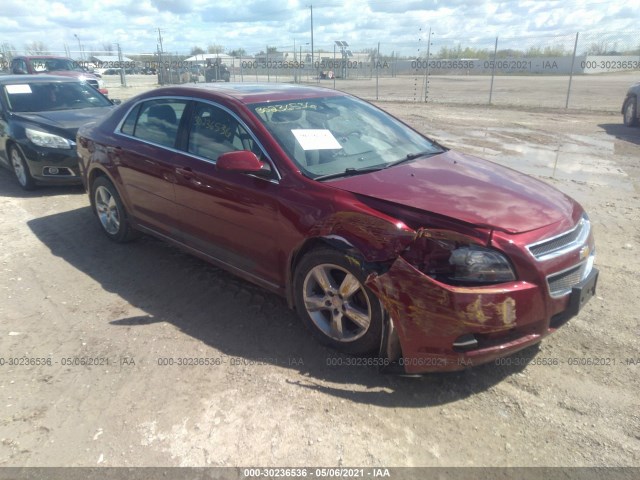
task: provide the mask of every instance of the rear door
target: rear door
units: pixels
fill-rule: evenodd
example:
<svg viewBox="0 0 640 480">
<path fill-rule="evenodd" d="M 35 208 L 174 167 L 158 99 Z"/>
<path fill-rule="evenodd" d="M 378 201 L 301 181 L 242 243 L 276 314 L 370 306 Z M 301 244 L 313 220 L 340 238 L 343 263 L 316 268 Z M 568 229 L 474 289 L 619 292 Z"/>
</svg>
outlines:
<svg viewBox="0 0 640 480">
<path fill-rule="evenodd" d="M 181 154 L 176 148 L 180 126 L 189 104 L 188 100 L 167 98 L 150 100 L 137 105 L 130 112 L 118 133 L 122 139 L 120 143 L 111 153 L 118 167 L 118 172 L 124 185 L 131 212 L 141 224 L 160 234 L 176 239 L 180 239 L 180 232 L 176 225 L 175 190 L 176 176 L 175 170 Z"/>
</svg>

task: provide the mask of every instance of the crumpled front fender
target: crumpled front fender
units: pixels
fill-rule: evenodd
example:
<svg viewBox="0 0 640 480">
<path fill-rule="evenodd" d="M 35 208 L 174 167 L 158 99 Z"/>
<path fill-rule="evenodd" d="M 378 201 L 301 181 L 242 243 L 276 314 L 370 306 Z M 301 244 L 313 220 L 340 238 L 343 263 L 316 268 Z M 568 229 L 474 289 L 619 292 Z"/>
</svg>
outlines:
<svg viewBox="0 0 640 480">
<path fill-rule="evenodd" d="M 399 360 L 407 373 L 463 369 L 469 366 L 487 362 L 530 345 L 539 341 L 546 330 L 539 320 L 545 318 L 543 301 L 536 285 L 525 282 L 514 282 L 492 286 L 474 287 L 456 287 L 440 283 L 418 270 L 400 255 L 384 274 L 370 273 L 365 283 L 378 297 L 391 318 L 397 333 L 403 356 Z M 456 339 L 472 333 L 478 341 L 477 349 L 461 351 L 453 346 Z"/>
<path fill-rule="evenodd" d="M 359 252 L 364 256 L 366 260 L 371 262 L 393 260 L 402 251 L 416 239 L 416 232 L 400 221 L 370 215 L 365 212 L 337 212 L 316 225 L 309 236 L 324 238 L 335 236 L 345 239 Z"/>
</svg>

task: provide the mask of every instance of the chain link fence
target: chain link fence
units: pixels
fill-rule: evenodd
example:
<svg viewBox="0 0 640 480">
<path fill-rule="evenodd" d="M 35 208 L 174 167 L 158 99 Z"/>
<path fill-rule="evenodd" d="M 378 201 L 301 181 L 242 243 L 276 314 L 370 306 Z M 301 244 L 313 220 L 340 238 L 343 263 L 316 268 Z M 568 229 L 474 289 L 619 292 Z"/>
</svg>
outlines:
<svg viewBox="0 0 640 480">
<path fill-rule="evenodd" d="M 152 88 L 157 85 L 216 81 L 314 84 L 345 91 L 370 100 L 394 100 L 421 103 L 485 104 L 551 108 L 593 109 L 614 111 L 619 110 L 628 85 L 640 80 L 640 32 L 572 33 L 561 35 L 506 37 L 459 37 L 441 36 L 429 29 L 418 29 L 414 45 L 335 41 L 316 43 L 312 53 L 309 44 L 273 47 L 267 46 L 259 53 L 234 57 L 221 53 L 192 55 L 182 52 L 157 51 L 151 54 L 71 51 L 49 53 L 82 59 L 82 64 L 102 74 L 107 85 L 113 89 L 121 86 Z M 3 64 L 7 66 L 11 57 L 20 53 L 2 49 Z"/>
</svg>

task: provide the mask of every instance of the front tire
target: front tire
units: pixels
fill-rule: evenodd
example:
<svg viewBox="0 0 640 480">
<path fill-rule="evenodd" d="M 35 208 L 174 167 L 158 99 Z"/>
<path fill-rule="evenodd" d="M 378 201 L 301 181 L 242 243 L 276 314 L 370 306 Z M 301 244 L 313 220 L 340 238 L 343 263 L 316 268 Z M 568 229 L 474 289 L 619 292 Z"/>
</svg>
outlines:
<svg viewBox="0 0 640 480">
<path fill-rule="evenodd" d="M 18 147 L 12 146 L 10 149 L 10 155 L 11 165 L 18 182 L 23 189 L 28 191 L 32 190 L 37 186 L 31 174 L 27 163 L 22 153 Z"/>
<path fill-rule="evenodd" d="M 365 278 L 363 272 L 342 253 L 331 249 L 319 249 L 306 254 L 297 267 L 294 276 L 294 292 L 296 309 L 306 325 L 318 341 L 341 352 L 353 355 L 365 355 L 379 351 L 382 328 L 383 311 L 378 299 L 364 284 Z"/>
<path fill-rule="evenodd" d="M 113 241 L 121 243 L 133 240 L 138 234 L 130 225 L 126 211 L 117 190 L 111 181 L 104 177 L 98 177 L 93 183 L 91 187 L 91 197 L 94 210 L 104 233 Z"/>
<path fill-rule="evenodd" d="M 638 125 L 637 110 L 637 99 L 632 97 L 625 102 L 623 118 L 624 124 L 629 127 L 633 127 Z"/>
</svg>

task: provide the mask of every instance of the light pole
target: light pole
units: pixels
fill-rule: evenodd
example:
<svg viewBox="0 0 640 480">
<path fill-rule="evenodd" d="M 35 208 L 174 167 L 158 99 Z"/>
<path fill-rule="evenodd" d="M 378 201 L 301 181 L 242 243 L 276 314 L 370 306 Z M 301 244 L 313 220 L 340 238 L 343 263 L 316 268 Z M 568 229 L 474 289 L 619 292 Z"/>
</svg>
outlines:
<svg viewBox="0 0 640 480">
<path fill-rule="evenodd" d="M 300 51 L 299 58 L 300 65 L 302 65 L 303 61 L 302 54 L 302 43 L 299 47 Z M 306 46 L 309 45 L 309 42 L 303 44 Z M 300 77 L 302 77 L 302 71 L 300 74 Z M 308 80 L 308 74 L 307 75 L 307 82 Z M 303 68 L 304 70 L 304 67 L 300 67 Z M 308 72 L 308 70 L 306 71 Z"/>
<path fill-rule="evenodd" d="M 335 62 L 335 46 L 340 47 L 341 55 L 341 60 L 340 64 L 341 70 L 341 77 L 346 80 L 347 72 L 347 57 L 352 55 L 352 51 L 345 49 L 350 45 L 345 41 L 335 41 L 334 50 L 334 64 Z M 335 75 L 335 64 L 334 66 L 334 77 Z"/>
</svg>

